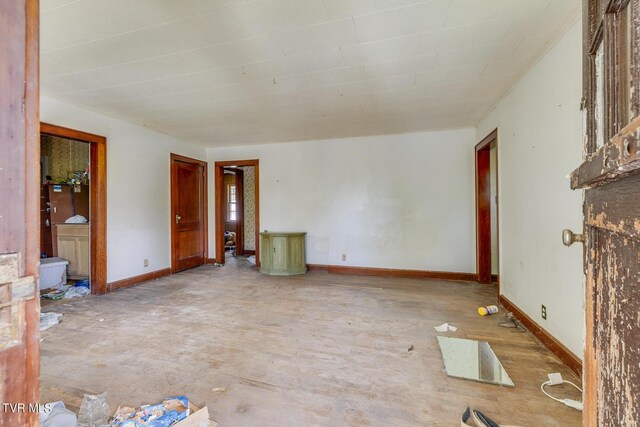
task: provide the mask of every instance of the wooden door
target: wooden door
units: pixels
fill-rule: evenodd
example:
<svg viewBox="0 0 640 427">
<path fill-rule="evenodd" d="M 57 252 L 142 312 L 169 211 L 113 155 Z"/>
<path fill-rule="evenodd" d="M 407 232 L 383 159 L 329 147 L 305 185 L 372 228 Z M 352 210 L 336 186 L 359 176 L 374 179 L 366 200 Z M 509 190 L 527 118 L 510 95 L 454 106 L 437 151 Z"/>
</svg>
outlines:
<svg viewBox="0 0 640 427">
<path fill-rule="evenodd" d="M 13 0 L 0 2 L 0 220 L 0 403 L 14 405 L 15 411 L 5 405 L 0 412 L 0 426 L 37 426 L 39 421 L 39 416 L 33 405 L 39 401 L 39 307 L 36 283 L 38 277 L 40 224 L 39 202 L 40 194 L 38 102 L 39 79 L 38 74 L 38 0 Z M 15 406 L 18 402 L 25 405 L 23 410 Z"/>
<path fill-rule="evenodd" d="M 66 220 L 75 215 L 75 209 L 73 187 L 69 185 L 59 184 L 48 185 L 49 189 L 50 217 L 51 223 L 54 224 L 64 223 Z"/>
<path fill-rule="evenodd" d="M 475 146 L 475 177 L 476 223 L 476 246 L 477 282 L 487 284 L 492 283 L 492 258 L 497 257 L 497 253 L 492 253 L 492 218 L 491 209 L 493 201 L 491 199 L 491 148 L 497 148 L 497 139 L 498 133 L 496 129 Z"/>
<path fill-rule="evenodd" d="M 171 159 L 171 215 L 172 231 L 171 235 L 172 241 L 172 271 L 173 273 L 205 264 L 207 259 L 207 175 L 207 166 L 205 162 L 172 154 Z"/>
<path fill-rule="evenodd" d="M 48 185 L 49 189 L 50 216 L 52 240 L 52 252 L 54 257 L 58 257 L 59 253 L 58 249 L 57 224 L 64 224 L 67 219 L 75 215 L 74 196 L 72 186 L 59 184 Z"/>
<path fill-rule="evenodd" d="M 236 169 L 235 181 L 236 189 L 236 255 L 240 256 L 244 254 L 244 171 L 241 169 Z"/>
<path fill-rule="evenodd" d="M 584 189 L 584 241 L 586 336 L 584 360 L 584 426 L 640 426 L 640 120 L 638 116 L 640 91 L 640 0 L 584 0 L 584 95 L 583 102 L 586 128 L 585 147 L 585 161 L 571 174 L 572 189 Z"/>
</svg>

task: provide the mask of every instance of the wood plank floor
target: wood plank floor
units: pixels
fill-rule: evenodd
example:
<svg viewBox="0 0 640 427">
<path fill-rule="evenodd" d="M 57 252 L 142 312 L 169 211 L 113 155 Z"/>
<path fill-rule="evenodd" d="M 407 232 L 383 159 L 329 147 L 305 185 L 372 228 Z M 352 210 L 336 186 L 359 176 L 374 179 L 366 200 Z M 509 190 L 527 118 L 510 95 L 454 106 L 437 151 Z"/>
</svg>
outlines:
<svg viewBox="0 0 640 427">
<path fill-rule="evenodd" d="M 459 426 L 459 416 L 467 405 L 475 406 L 499 423 L 527 426 L 581 426 L 581 413 L 546 398 L 539 389 L 548 372 L 561 372 L 565 378 L 580 381 L 529 333 L 518 333 L 497 326 L 504 316 L 479 317 L 475 308 L 496 302 L 495 287 L 453 282 L 338 275 L 318 271 L 295 277 L 272 277 L 262 275 L 241 257 L 222 267 L 205 266 L 102 296 L 44 304 L 43 311 L 63 312 L 63 322 L 42 333 L 41 372 L 43 402 L 61 400 L 76 411 L 84 393 L 107 392 L 112 411 L 119 405 L 136 405 L 155 402 L 172 395 L 185 394 L 198 405 L 207 405 L 212 416 L 222 426 Z M 446 321 L 460 328 L 449 336 L 488 340 L 516 385 L 515 389 L 446 377 L 433 326 Z M 567 390 L 566 396 L 579 397 Z M 552 391 L 562 395 L 563 388 Z"/>
</svg>

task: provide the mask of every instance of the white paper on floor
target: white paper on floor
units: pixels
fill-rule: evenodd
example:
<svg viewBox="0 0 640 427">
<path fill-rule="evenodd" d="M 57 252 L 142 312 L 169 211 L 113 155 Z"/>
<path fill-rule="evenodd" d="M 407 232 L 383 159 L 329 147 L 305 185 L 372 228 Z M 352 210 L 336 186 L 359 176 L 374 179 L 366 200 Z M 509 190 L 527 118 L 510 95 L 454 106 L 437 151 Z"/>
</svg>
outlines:
<svg viewBox="0 0 640 427">
<path fill-rule="evenodd" d="M 453 332 L 457 331 L 457 327 L 454 326 L 447 323 L 443 323 L 442 325 L 436 326 L 433 328 L 438 332 L 446 332 L 450 331 Z"/>
<path fill-rule="evenodd" d="M 60 319 L 63 315 L 60 313 L 51 312 L 45 313 L 41 312 L 40 317 L 40 331 L 43 331 L 59 323 Z"/>
</svg>

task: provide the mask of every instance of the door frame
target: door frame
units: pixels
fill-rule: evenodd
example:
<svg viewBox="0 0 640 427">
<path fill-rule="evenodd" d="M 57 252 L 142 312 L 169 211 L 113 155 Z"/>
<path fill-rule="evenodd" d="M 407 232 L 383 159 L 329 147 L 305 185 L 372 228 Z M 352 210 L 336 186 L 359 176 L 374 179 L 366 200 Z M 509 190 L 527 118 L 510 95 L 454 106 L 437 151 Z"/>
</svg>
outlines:
<svg viewBox="0 0 640 427">
<path fill-rule="evenodd" d="M 243 167 L 254 166 L 255 180 L 255 248 L 256 266 L 260 267 L 259 230 L 259 159 L 251 159 L 249 160 L 242 160 L 220 161 L 214 163 L 215 212 L 215 234 L 214 239 L 215 257 L 214 261 L 219 264 L 224 264 L 225 260 L 224 243 L 220 237 L 224 235 L 223 226 L 225 216 L 224 213 L 224 194 L 223 181 L 224 169 L 234 166 Z"/>
<path fill-rule="evenodd" d="M 202 210 L 201 214 L 203 219 L 203 226 L 201 232 L 204 245 L 203 264 L 206 264 L 208 259 L 208 175 L 207 162 L 200 160 L 172 153 L 170 153 L 170 215 L 171 263 L 171 270 L 172 274 L 177 272 L 177 246 L 175 221 L 174 220 L 176 214 L 174 201 L 176 200 L 179 190 L 175 184 L 175 179 L 173 175 L 173 166 L 176 161 L 202 166 L 204 172 Z"/>
<path fill-rule="evenodd" d="M 106 137 L 43 122 L 40 125 L 40 135 L 47 135 L 71 140 L 90 144 L 90 213 L 89 217 L 90 227 L 90 267 L 91 293 L 100 295 L 108 292 L 107 280 L 107 190 Z"/>
<path fill-rule="evenodd" d="M 476 229 L 476 258 L 477 282 L 486 284 L 493 283 L 493 278 L 498 284 L 498 294 L 500 293 L 499 282 L 499 274 L 492 277 L 491 264 L 492 259 L 491 236 L 491 202 L 490 179 L 490 150 L 496 147 L 496 160 L 498 157 L 498 129 L 496 128 L 478 143 L 475 147 L 475 183 Z M 498 236 L 498 254 L 499 252 L 499 221 L 496 221 L 497 225 L 496 233 Z M 496 182 L 498 187 L 498 166 L 496 161 Z M 496 210 L 496 218 L 499 218 L 498 210 Z"/>
</svg>

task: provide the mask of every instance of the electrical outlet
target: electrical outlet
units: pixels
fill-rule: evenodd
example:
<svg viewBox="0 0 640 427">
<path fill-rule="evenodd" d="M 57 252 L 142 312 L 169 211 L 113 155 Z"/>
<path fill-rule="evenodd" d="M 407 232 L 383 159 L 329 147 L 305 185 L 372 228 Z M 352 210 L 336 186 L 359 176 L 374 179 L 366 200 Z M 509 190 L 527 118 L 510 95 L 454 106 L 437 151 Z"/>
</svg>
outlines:
<svg viewBox="0 0 640 427">
<path fill-rule="evenodd" d="M 541 305 L 541 316 L 545 321 L 547 318 L 547 310 L 545 305 Z"/>
<path fill-rule="evenodd" d="M 148 267 L 149 265 L 149 261 L 148 259 L 144 259 L 144 267 Z"/>
<path fill-rule="evenodd" d="M 347 256 L 346 254 L 342 254 L 342 258 L 341 256 L 342 261 L 346 261 L 347 257 Z"/>
</svg>

